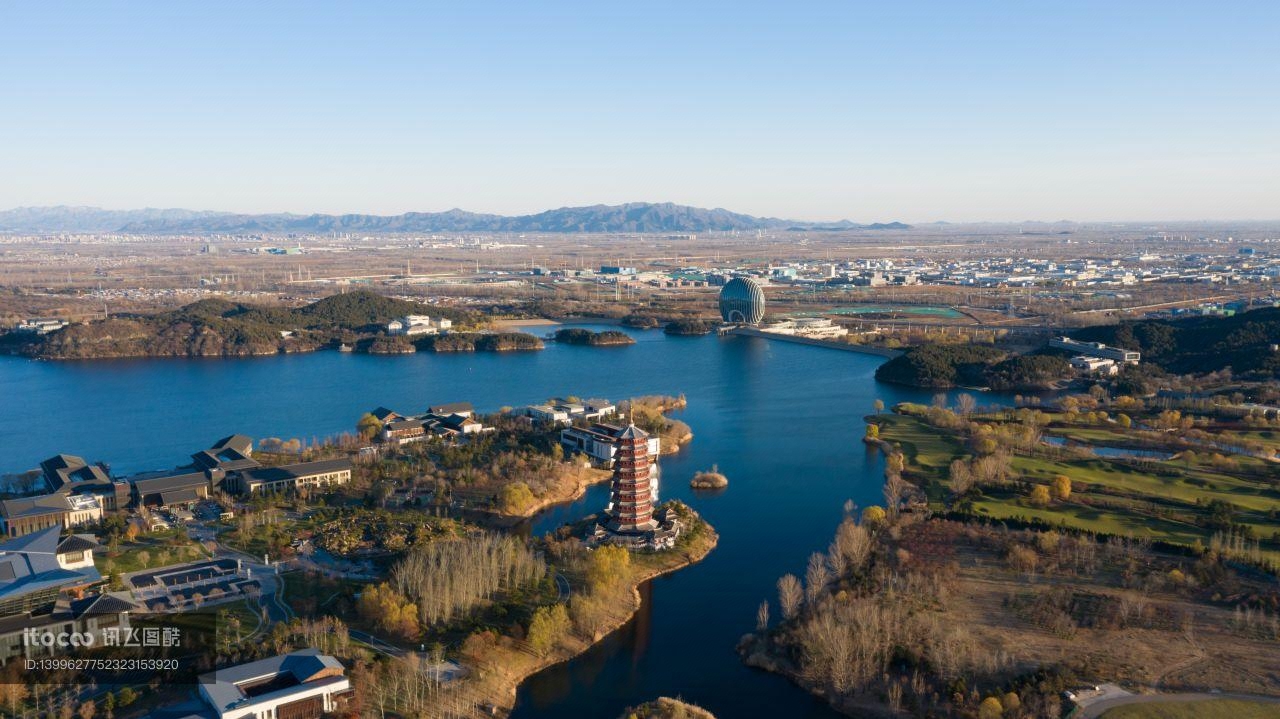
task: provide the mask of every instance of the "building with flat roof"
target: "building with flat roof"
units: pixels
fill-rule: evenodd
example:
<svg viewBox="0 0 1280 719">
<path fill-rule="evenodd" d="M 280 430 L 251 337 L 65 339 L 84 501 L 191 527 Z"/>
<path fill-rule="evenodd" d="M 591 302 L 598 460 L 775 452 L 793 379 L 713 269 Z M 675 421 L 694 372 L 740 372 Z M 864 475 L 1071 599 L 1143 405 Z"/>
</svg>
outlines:
<svg viewBox="0 0 1280 719">
<path fill-rule="evenodd" d="M 1067 337 L 1057 337 L 1050 340 L 1048 344 L 1051 348 L 1061 349 L 1076 354 L 1080 354 L 1109 359 L 1128 364 L 1138 364 L 1141 359 L 1141 352 L 1109 346 L 1099 342 L 1087 342 L 1075 340 Z"/>
<path fill-rule="evenodd" d="M 589 399 L 577 401 L 556 398 L 544 404 L 526 406 L 518 412 L 538 422 L 549 422 L 553 424 L 568 424 L 577 419 L 595 420 L 615 414 L 618 407 L 606 399 Z"/>
</svg>

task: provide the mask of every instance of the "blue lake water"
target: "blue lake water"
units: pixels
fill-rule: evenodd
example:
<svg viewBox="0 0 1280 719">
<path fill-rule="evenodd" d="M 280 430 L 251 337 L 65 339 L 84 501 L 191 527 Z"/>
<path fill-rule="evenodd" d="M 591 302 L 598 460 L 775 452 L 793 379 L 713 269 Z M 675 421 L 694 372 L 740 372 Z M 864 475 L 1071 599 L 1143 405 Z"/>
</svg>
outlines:
<svg viewBox="0 0 1280 719">
<path fill-rule="evenodd" d="M 644 606 L 635 620 L 581 657 L 538 674 L 520 687 L 515 718 L 615 717 L 626 707 L 661 695 L 682 696 L 722 717 L 835 717 L 827 707 L 781 678 L 741 666 L 733 647 L 753 627 L 758 603 L 775 597 L 775 581 L 785 572 L 801 573 L 809 553 L 826 549 L 847 498 L 862 506 L 881 502 L 882 459 L 862 444 L 863 416 L 871 412 L 874 400 L 928 402 L 933 393 L 877 383 L 872 374 L 882 358 L 756 338 L 682 337 L 628 330 L 638 341 L 634 346 L 602 348 L 549 345 L 545 351 L 514 354 L 424 354 L 388 357 L 330 352 L 247 359 L 42 362 L 0 357 L 0 473 L 21 471 L 60 451 L 108 462 L 117 474 L 171 467 L 223 436 L 237 431 L 255 437 L 322 437 L 348 430 L 363 412 L 382 405 L 404 412 L 424 411 L 428 404 L 468 400 L 484 412 L 570 394 L 619 400 L 647 394 L 686 394 L 690 405 L 679 417 L 690 424 L 696 437 L 682 453 L 662 459 L 662 495 L 684 499 L 716 527 L 722 539 L 706 561 L 644 586 Z M 576 503 L 552 509 L 533 521 L 532 531 L 541 533 L 603 507 L 608 489 L 598 485 Z M 731 483 L 726 490 L 706 494 L 687 487 L 693 473 L 717 463 Z"/>
</svg>

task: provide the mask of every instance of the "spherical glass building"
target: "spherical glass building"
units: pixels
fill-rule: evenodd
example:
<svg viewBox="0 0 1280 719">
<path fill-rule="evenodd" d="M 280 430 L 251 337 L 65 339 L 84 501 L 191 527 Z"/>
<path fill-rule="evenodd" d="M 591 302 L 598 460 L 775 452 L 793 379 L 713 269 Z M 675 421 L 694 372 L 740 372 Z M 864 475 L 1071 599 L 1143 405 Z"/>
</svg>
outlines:
<svg viewBox="0 0 1280 719">
<path fill-rule="evenodd" d="M 764 317 L 765 299 L 761 286 L 751 278 L 737 277 L 730 280 L 722 289 L 719 296 L 719 305 L 722 318 L 726 323 L 751 324 L 759 324 Z"/>
</svg>

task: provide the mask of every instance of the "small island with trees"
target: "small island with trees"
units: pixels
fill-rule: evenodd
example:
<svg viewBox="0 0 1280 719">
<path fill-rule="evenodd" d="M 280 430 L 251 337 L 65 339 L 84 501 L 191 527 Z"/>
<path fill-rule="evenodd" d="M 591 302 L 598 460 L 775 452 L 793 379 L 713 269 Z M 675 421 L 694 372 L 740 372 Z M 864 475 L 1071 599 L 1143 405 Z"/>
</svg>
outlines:
<svg viewBox="0 0 1280 719">
<path fill-rule="evenodd" d="M 623 332 L 615 330 L 595 331 L 582 328 L 562 328 L 555 332 L 552 338 L 556 342 L 564 344 L 588 346 L 621 346 L 635 344 L 635 339 Z"/>
<path fill-rule="evenodd" d="M 722 489 L 728 487 L 728 480 L 726 476 L 719 471 L 718 466 L 713 465 L 712 469 L 696 472 L 690 482 L 691 488 L 698 489 Z"/>
<path fill-rule="evenodd" d="M 669 335 L 682 336 L 699 336 L 711 333 L 718 324 L 714 321 L 702 319 L 675 319 L 667 323 L 664 327 L 664 332 Z"/>
<path fill-rule="evenodd" d="M 960 386 L 983 387 L 1006 391 L 1043 391 L 1060 386 L 1073 376 L 1067 360 L 1055 353 L 1037 353 L 1014 355 L 991 346 L 968 344 L 929 344 L 911 348 L 877 368 L 876 380 L 917 387 L 942 389 Z"/>
</svg>

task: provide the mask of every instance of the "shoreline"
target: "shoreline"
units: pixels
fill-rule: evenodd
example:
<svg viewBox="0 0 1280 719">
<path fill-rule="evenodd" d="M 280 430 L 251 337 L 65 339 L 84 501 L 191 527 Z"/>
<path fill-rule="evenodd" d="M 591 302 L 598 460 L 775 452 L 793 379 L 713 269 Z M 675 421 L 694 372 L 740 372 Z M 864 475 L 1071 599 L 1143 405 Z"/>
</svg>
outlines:
<svg viewBox="0 0 1280 719">
<path fill-rule="evenodd" d="M 496 512 L 476 511 L 490 526 L 503 529 L 509 529 L 525 522 L 531 522 L 540 514 L 548 510 L 575 502 L 582 498 L 591 487 L 609 482 L 613 475 L 607 470 L 590 467 L 589 471 L 600 474 L 598 479 L 580 480 L 573 494 L 567 497 L 542 498 L 522 514 L 504 514 Z M 678 454 L 688 442 L 692 441 L 693 436 L 691 432 L 678 443 L 674 443 L 674 449 L 668 449 L 672 444 L 664 444 L 660 453 L 660 457 Z"/>
<path fill-rule="evenodd" d="M 550 326 L 562 323 L 550 319 L 542 318 L 532 318 L 528 319 L 515 319 L 493 320 L 492 323 L 493 327 L 501 329 L 510 328 L 531 327 Z"/>
<path fill-rule="evenodd" d="M 573 632 L 545 657 L 537 658 L 517 649 L 504 650 L 498 658 L 486 661 L 485 665 L 498 665 L 498 675 L 488 678 L 496 684 L 487 699 L 494 711 L 483 716 L 509 716 L 514 709 L 520 686 L 531 677 L 545 670 L 578 658 L 632 621 L 644 604 L 640 589 L 648 582 L 694 565 L 705 559 L 718 544 L 719 536 L 712 526 L 699 517 L 710 536 L 696 546 L 683 550 L 669 550 L 669 555 L 654 555 L 635 554 L 633 558 L 661 557 L 665 562 L 655 566 L 637 567 L 630 580 L 629 600 L 623 612 L 611 615 L 605 626 L 592 637 L 585 637 Z M 483 714 L 485 706 L 479 703 L 474 709 Z"/>
<path fill-rule="evenodd" d="M 484 512 L 487 521 L 491 526 L 504 529 L 509 529 L 525 522 L 532 522 L 537 516 L 545 511 L 559 506 L 571 504 L 582 498 L 589 488 L 611 481 L 612 474 L 604 470 L 597 470 L 591 467 L 591 472 L 598 472 L 600 476 L 594 479 L 580 479 L 573 493 L 569 496 L 545 497 L 532 505 L 522 514 L 505 514 L 493 512 Z"/>
<path fill-rule="evenodd" d="M 891 359 L 905 354 L 900 350 L 826 340 L 769 332 L 753 328 L 743 327 L 736 327 L 722 332 L 722 336 L 734 336 L 755 337 L 820 347 L 883 357 Z"/>
</svg>

